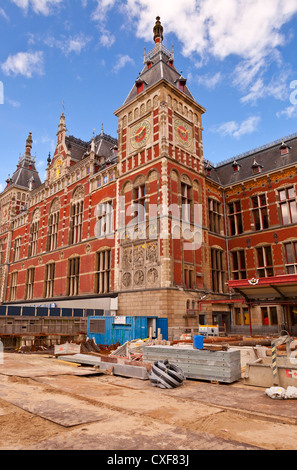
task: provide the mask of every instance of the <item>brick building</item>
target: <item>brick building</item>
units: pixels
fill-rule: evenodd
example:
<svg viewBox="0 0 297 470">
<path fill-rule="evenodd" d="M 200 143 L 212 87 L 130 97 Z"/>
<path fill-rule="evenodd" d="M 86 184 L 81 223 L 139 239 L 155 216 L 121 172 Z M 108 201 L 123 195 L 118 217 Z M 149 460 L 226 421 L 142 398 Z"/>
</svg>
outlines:
<svg viewBox="0 0 297 470">
<path fill-rule="evenodd" d="M 107 313 L 167 317 L 169 326 L 193 326 L 217 323 L 232 332 L 259 333 L 277 333 L 284 329 L 297 333 L 297 207 L 296 202 L 297 166 L 297 136 L 291 136 L 216 166 L 203 158 L 202 119 L 205 109 L 196 102 L 187 86 L 187 80 L 175 67 L 174 52 L 164 47 L 162 26 L 158 17 L 154 30 L 154 49 L 145 55 L 143 69 L 122 106 L 114 112 L 118 119 L 118 139 L 102 133 L 87 142 L 68 135 L 63 112 L 58 127 L 56 151 L 53 156 L 49 155 L 45 182 L 41 182 L 31 152 L 33 143 L 31 133 L 27 140 L 24 156 L 20 157 L 15 171 L 0 196 L 0 328 L 9 320 L 21 323 L 33 315 L 31 306 L 51 306 L 48 315 L 60 308 L 70 309 L 69 319 L 74 319 L 76 308 L 84 313 L 92 309 Z M 18 316 L 14 315 L 13 307 L 19 307 Z M 55 325 L 62 319 L 56 312 Z"/>
</svg>

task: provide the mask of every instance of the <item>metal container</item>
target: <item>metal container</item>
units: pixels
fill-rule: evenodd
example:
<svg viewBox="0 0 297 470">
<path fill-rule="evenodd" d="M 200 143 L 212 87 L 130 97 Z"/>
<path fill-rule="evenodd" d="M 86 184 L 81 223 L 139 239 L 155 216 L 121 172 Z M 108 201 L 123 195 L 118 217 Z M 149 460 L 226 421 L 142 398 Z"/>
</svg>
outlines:
<svg viewBox="0 0 297 470">
<path fill-rule="evenodd" d="M 285 388 L 292 386 L 297 387 L 297 367 L 296 360 L 292 360 L 285 356 L 281 357 L 278 357 L 276 363 L 276 376 L 273 375 L 272 359 L 267 357 L 258 359 L 254 362 L 248 363 L 246 365 L 246 370 L 244 378 L 244 384 L 249 385 L 269 388 L 275 385 Z"/>
</svg>

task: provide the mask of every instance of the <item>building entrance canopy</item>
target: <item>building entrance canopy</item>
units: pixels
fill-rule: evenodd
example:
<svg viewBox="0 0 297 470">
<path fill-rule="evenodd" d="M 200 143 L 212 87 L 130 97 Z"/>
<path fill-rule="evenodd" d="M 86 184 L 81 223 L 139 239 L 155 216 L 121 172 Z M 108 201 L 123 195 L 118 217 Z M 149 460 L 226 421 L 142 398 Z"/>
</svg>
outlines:
<svg viewBox="0 0 297 470">
<path fill-rule="evenodd" d="M 282 276 L 278 276 L 267 278 L 256 278 L 244 280 L 234 280 L 228 282 L 228 287 L 234 289 L 238 294 L 242 295 L 248 304 L 258 303 L 297 304 L 297 275 L 284 275 Z"/>
</svg>

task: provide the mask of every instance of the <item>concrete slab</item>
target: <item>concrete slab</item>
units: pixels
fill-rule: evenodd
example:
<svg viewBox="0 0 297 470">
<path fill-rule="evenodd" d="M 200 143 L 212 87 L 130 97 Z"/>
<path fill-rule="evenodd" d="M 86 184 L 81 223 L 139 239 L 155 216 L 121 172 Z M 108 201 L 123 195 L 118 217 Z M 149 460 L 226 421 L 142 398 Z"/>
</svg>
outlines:
<svg viewBox="0 0 297 470">
<path fill-rule="evenodd" d="M 83 376 L 87 375 L 98 374 L 98 371 L 95 371 L 93 367 L 74 368 L 71 364 L 67 365 L 57 362 L 53 357 L 16 354 L 5 354 L 3 364 L 0 364 L 0 375 L 11 376 L 15 376 L 27 378 L 32 378 L 36 377 L 53 375 L 53 376 L 65 374 L 66 375 L 74 375 Z"/>
<path fill-rule="evenodd" d="M 24 383 L 20 385 L 18 381 L 12 382 L 6 377 L 0 377 L 0 398 L 11 404 L 31 413 L 66 427 L 92 422 L 104 419 L 104 414 L 95 406 L 90 405 L 68 396 L 58 393 L 53 393 L 52 390 L 48 391 L 43 387 L 38 384 L 36 386 Z"/>
</svg>

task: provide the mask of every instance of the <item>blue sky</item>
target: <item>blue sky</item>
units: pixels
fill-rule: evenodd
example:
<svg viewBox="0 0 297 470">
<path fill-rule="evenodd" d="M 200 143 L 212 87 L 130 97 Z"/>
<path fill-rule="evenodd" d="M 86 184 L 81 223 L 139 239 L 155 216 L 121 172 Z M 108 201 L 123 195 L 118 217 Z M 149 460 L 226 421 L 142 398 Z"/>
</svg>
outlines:
<svg viewBox="0 0 297 470">
<path fill-rule="evenodd" d="M 0 80 L 4 88 L 4 103 L 2 104 L 0 87 L 0 115 L 1 161 L 0 190 L 4 187 L 7 176 L 15 170 L 19 155 L 24 153 L 26 139 L 30 131 L 33 135 L 33 149 L 40 174 L 44 180 L 47 154 L 54 151 L 57 129 L 64 99 L 68 133 L 84 140 L 90 140 L 94 128 L 98 134 L 103 123 L 105 133 L 117 137 L 117 122 L 114 111 L 122 105 L 142 67 L 144 48 L 148 51 L 153 48 L 153 28 L 156 16 L 160 15 L 164 30 L 164 45 L 171 49 L 174 44 L 176 66 L 188 80 L 188 85 L 196 101 L 207 109 L 203 119 L 204 158 L 216 163 L 291 134 L 297 132 L 297 66 L 296 62 L 297 18 L 297 0 L 161 0 L 0 0 Z"/>
</svg>

